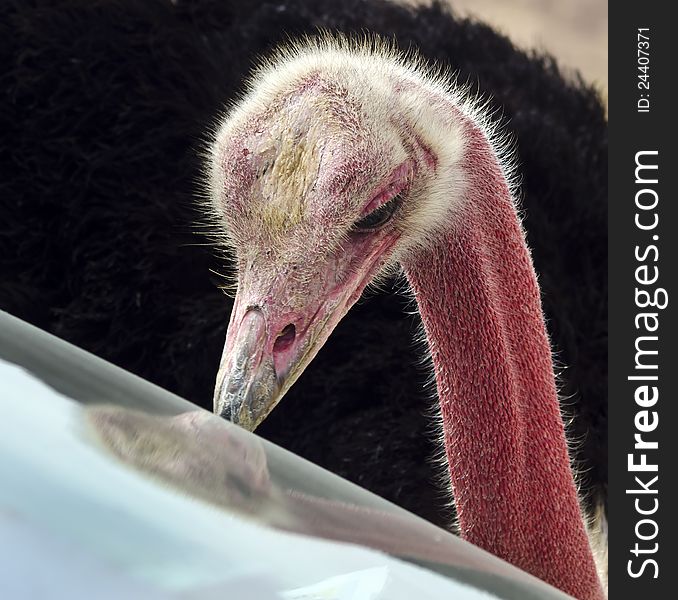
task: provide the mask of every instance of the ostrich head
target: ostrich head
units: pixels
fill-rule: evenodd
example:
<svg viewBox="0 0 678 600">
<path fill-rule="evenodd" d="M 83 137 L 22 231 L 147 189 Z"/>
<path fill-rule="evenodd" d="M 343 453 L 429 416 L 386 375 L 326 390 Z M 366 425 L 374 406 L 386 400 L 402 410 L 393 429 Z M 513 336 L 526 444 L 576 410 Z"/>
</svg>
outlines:
<svg viewBox="0 0 678 600">
<path fill-rule="evenodd" d="M 215 411 L 253 430 L 265 417 L 304 370 L 335 327 L 370 282 L 450 226 L 459 210 L 465 178 L 460 162 L 464 143 L 463 127 L 449 108 L 450 90 L 412 61 L 406 63 L 384 47 L 358 51 L 346 45 L 327 43 L 288 50 L 258 72 L 247 95 L 220 126 L 212 144 L 209 176 L 211 207 L 225 240 L 237 258 L 237 294 L 215 391 Z M 468 110 L 466 102 L 457 102 L 457 110 Z"/>
</svg>

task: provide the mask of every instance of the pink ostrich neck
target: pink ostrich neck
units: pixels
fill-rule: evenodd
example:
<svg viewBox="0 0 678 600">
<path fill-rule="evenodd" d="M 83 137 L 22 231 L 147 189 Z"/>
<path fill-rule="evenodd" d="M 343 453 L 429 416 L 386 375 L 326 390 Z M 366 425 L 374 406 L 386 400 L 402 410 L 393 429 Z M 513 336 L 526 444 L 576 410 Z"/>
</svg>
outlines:
<svg viewBox="0 0 678 600">
<path fill-rule="evenodd" d="M 582 600 L 604 598 L 579 508 L 556 391 L 550 345 L 546 333 L 536 277 L 506 182 L 485 136 L 474 126 L 469 124 L 466 156 L 463 167 L 469 176 L 466 204 L 455 224 L 439 243 L 403 264 L 416 297 L 432 355 L 442 416 L 446 451 L 462 537 Z"/>
</svg>

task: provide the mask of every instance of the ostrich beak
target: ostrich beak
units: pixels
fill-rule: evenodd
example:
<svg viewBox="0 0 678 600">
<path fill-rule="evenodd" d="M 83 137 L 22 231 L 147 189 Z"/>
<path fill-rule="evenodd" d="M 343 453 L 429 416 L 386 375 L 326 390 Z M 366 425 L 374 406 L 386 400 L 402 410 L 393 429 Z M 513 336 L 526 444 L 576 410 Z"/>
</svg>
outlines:
<svg viewBox="0 0 678 600">
<path fill-rule="evenodd" d="M 267 415 L 273 406 L 269 406 L 280 390 L 280 384 L 276 375 L 272 357 L 265 354 L 267 335 L 266 323 L 262 311 L 254 308 L 247 311 L 237 326 L 231 320 L 221 363 L 217 377 L 214 399 L 214 412 L 227 419 L 249 430 L 253 430 Z"/>
<path fill-rule="evenodd" d="M 337 273 L 343 269 L 336 264 L 332 266 L 326 265 L 322 272 L 296 279 L 272 277 L 240 282 L 229 326 L 214 393 L 214 412 L 249 430 L 253 430 L 263 421 L 316 355 L 338 323 L 358 299 L 378 267 L 378 256 L 373 256 L 346 276 L 338 278 Z M 266 293 L 256 292 L 266 288 Z"/>
<path fill-rule="evenodd" d="M 310 301 L 291 311 L 287 302 L 266 301 L 254 302 L 245 289 L 237 295 L 217 377 L 214 398 L 214 412 L 249 430 L 254 430 L 267 416 L 315 356 L 337 324 L 359 296 L 364 286 L 358 292 L 353 284 L 340 294 L 320 295 L 308 293 L 307 298 L 320 297 L 319 301 Z"/>
</svg>

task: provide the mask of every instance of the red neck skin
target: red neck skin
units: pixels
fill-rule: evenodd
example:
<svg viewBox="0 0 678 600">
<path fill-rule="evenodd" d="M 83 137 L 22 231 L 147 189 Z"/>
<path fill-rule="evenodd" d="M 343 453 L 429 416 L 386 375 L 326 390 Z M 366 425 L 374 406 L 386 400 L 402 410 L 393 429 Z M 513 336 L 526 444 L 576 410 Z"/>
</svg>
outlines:
<svg viewBox="0 0 678 600">
<path fill-rule="evenodd" d="M 433 360 L 443 424 L 446 453 L 462 537 L 581 600 L 604 599 L 578 502 L 557 395 L 550 347 L 541 310 L 540 294 L 531 260 L 504 176 L 484 134 L 471 125 L 464 169 L 469 175 L 467 198 L 455 226 L 436 243 L 402 263 L 417 300 Z"/>
</svg>

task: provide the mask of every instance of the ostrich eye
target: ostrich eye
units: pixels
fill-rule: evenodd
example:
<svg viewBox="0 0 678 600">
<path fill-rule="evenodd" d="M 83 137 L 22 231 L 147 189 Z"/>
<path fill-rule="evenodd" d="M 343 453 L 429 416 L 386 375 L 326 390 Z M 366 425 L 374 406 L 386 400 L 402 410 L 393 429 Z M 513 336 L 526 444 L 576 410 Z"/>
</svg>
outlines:
<svg viewBox="0 0 678 600">
<path fill-rule="evenodd" d="M 390 200 L 374 210 L 353 224 L 353 230 L 363 232 L 376 230 L 390 220 L 393 215 L 399 207 L 402 201 L 402 194 L 398 194 Z"/>
</svg>

